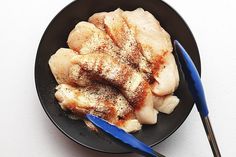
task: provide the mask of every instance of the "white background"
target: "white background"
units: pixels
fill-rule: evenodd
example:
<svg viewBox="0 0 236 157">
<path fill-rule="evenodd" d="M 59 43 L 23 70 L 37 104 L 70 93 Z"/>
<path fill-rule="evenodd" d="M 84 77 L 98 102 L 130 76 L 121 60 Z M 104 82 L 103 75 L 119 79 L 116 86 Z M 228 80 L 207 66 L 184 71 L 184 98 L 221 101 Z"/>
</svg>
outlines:
<svg viewBox="0 0 236 157">
<path fill-rule="evenodd" d="M 133 156 L 137 156 L 136 154 L 122 155 L 112 155 L 100 153 L 90 150 L 79 145 L 70 140 L 61 133 L 52 123 L 46 115 L 40 104 L 36 93 L 34 81 L 34 63 L 38 45 L 42 35 L 47 26 L 52 19 L 64 6 L 68 4 L 72 0 L 40 0 L 36 1 L 28 0 L 22 0 L 18 1 L 0 1 L 0 43 L 1 47 L 0 58 L 0 100 L 1 104 L 0 113 L 0 157 L 7 157 L 20 156 L 41 157 L 93 157 L 102 156 L 106 157 Z M 236 4 L 234 0 L 227 0 L 223 1 L 215 0 L 200 0 L 196 1 L 182 0 L 165 0 L 179 12 L 188 24 L 192 31 L 196 39 L 200 52 L 202 64 L 202 78 L 205 88 L 210 111 L 210 115 L 214 129 L 223 157 L 228 157 L 235 156 L 236 152 L 236 105 L 235 101 L 236 95 L 236 51 L 235 47 L 236 43 Z M 182 126 L 169 138 L 154 148 L 169 157 L 208 157 L 212 156 L 208 142 L 196 108 L 194 108 L 189 116 Z"/>
</svg>

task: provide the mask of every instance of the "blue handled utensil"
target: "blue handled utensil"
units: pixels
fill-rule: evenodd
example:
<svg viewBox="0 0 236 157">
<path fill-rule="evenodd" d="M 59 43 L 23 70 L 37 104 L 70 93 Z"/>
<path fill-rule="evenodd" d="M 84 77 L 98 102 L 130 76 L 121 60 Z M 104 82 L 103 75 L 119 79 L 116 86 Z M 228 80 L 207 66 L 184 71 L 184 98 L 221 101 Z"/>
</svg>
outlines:
<svg viewBox="0 0 236 157">
<path fill-rule="evenodd" d="M 90 114 L 86 114 L 87 119 L 89 120 L 96 126 L 108 134 L 114 137 L 120 141 L 131 147 L 132 147 L 132 149 L 136 150 L 136 152 L 145 156 L 156 157 L 165 157 L 165 156 L 153 150 L 153 149 L 142 142 L 140 141 L 132 135 L 119 128 L 96 116 Z"/>
<path fill-rule="evenodd" d="M 181 44 L 176 40 L 175 39 L 174 44 L 175 50 L 177 53 L 179 61 L 180 61 L 181 67 L 184 73 L 185 79 L 186 80 L 191 93 L 198 110 L 200 114 L 203 125 L 206 133 L 213 153 L 215 157 L 221 157 L 220 151 L 216 141 L 212 127 L 208 115 L 209 113 L 207 105 L 203 88 L 199 74 L 193 62 L 188 54 Z"/>
</svg>

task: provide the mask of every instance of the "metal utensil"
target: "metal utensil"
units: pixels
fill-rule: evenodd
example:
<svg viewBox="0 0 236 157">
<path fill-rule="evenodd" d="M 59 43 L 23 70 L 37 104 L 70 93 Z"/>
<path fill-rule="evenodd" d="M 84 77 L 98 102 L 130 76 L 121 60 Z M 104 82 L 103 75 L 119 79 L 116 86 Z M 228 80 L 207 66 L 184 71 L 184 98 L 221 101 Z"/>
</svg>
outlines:
<svg viewBox="0 0 236 157">
<path fill-rule="evenodd" d="M 203 88 L 199 74 L 193 62 L 188 54 L 181 44 L 176 40 L 175 39 L 174 44 L 175 50 L 177 53 L 181 66 L 182 69 L 189 88 L 196 105 L 201 117 L 202 122 L 206 133 L 213 153 L 215 157 L 221 157 L 220 151 L 216 141 L 209 117 L 209 113 L 207 105 Z"/>
<path fill-rule="evenodd" d="M 165 156 L 153 150 L 153 149 L 142 142 L 140 141 L 132 135 L 119 128 L 96 116 L 89 114 L 86 115 L 86 116 L 88 120 L 89 120 L 95 125 L 102 130 L 108 134 L 112 136 L 120 141 L 124 143 L 136 151 L 136 152 L 145 156 L 156 157 L 165 157 Z"/>
</svg>

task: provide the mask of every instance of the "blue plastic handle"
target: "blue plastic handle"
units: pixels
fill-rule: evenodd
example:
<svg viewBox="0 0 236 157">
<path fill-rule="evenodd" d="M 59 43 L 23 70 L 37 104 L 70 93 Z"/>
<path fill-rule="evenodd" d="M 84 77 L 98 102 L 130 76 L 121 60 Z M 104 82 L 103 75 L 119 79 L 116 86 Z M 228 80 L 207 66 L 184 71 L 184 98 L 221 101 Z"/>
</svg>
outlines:
<svg viewBox="0 0 236 157">
<path fill-rule="evenodd" d="M 153 150 L 153 149 L 148 146 L 134 137 L 134 136 L 115 126 L 100 118 L 90 114 L 87 114 L 86 116 L 88 120 L 89 120 L 95 125 L 110 135 L 111 135 L 117 139 L 130 146 L 135 149 L 140 151 L 145 154 L 152 157 L 158 157 Z"/>
<path fill-rule="evenodd" d="M 201 116 L 204 117 L 208 116 L 208 112 L 209 113 L 207 105 L 203 88 L 201 80 L 198 72 L 193 62 L 188 54 L 181 44 L 176 40 L 174 40 L 175 51 L 177 52 L 178 56 L 182 69 L 184 73 L 185 78 L 188 84 L 188 86 L 195 102 L 197 106 L 197 108 Z"/>
</svg>

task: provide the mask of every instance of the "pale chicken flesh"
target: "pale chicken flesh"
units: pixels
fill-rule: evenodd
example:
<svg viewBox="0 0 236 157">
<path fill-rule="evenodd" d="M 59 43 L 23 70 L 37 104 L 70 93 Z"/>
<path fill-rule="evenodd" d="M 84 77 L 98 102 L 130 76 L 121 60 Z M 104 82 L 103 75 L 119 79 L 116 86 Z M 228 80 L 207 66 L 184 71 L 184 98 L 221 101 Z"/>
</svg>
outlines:
<svg viewBox="0 0 236 157">
<path fill-rule="evenodd" d="M 153 93 L 157 94 L 159 96 L 164 96 L 172 93 L 175 91 L 179 84 L 179 76 L 177 66 L 175 62 L 175 59 L 172 53 L 169 53 L 165 54 L 165 62 L 160 69 L 157 75 L 154 76 L 155 80 L 156 80 L 152 85 L 152 89 Z"/>
<path fill-rule="evenodd" d="M 134 34 L 134 32 L 130 29 L 129 28 L 126 22 L 122 16 L 123 10 L 119 9 L 114 10 L 116 11 L 110 12 L 105 12 L 97 13 L 92 16 L 89 18 L 89 22 L 93 23 L 94 25 L 109 35 L 109 36 L 118 48 L 118 50 L 116 47 L 116 51 L 118 55 L 118 58 L 121 58 L 121 60 L 130 65 L 142 74 L 144 78 L 148 80 L 152 79 L 151 70 L 151 65 L 147 60 L 142 54 L 140 47 L 136 41 Z"/>
<path fill-rule="evenodd" d="M 179 101 L 178 97 L 176 96 L 170 95 L 166 95 L 168 96 L 157 97 L 159 96 L 154 96 L 153 99 L 155 109 L 156 109 L 161 112 L 164 113 L 168 114 L 172 113 L 176 106 L 178 105 Z"/>
<path fill-rule="evenodd" d="M 71 59 L 75 56 L 77 55 L 76 52 L 70 49 L 64 48 L 60 48 L 55 54 L 50 57 L 49 61 L 49 65 L 52 72 L 58 84 L 68 84 L 72 85 L 85 86 L 93 84 L 89 78 L 89 75 L 85 72 L 77 65 L 71 63 Z"/>
<path fill-rule="evenodd" d="M 126 11 L 122 14 L 128 25 L 130 29 L 134 31 L 136 40 L 142 48 L 142 52 L 148 61 L 152 63 L 153 67 L 152 70 L 154 77 L 156 81 L 153 86 L 153 92 L 156 94 L 161 96 L 171 94 L 177 88 L 179 81 L 179 76 L 175 61 L 172 53 L 173 48 L 171 43 L 170 36 L 160 25 L 160 24 L 152 14 L 140 8 L 133 11 Z M 166 77 L 169 73 L 173 78 L 170 79 Z"/>
<path fill-rule="evenodd" d="M 89 22 L 93 24 L 98 28 L 104 31 L 105 31 L 104 20 L 105 16 L 109 13 L 105 12 L 99 12 L 101 13 L 96 13 L 89 18 L 88 21 Z"/>
<path fill-rule="evenodd" d="M 73 114 L 78 115 L 82 117 L 89 113 L 103 118 L 111 123 L 116 125 L 122 128 L 128 132 L 133 132 L 141 129 L 141 125 L 137 119 L 136 120 L 133 112 L 133 108 L 129 104 L 125 98 L 116 90 L 108 86 L 97 84 L 92 86 L 82 87 L 78 87 L 76 88 L 66 84 L 61 84 L 56 87 L 57 91 L 56 90 L 55 96 L 59 102 L 62 109 L 71 111 Z"/>
<path fill-rule="evenodd" d="M 119 49 L 112 41 L 108 35 L 104 32 L 96 27 L 95 25 L 88 22 L 79 22 L 71 32 L 69 35 L 67 42 L 70 49 L 71 49 L 78 52 L 76 53 L 83 54 L 87 54 L 97 52 L 103 53 L 107 53 L 111 55 L 111 56 L 115 58 L 117 56 Z"/>
<path fill-rule="evenodd" d="M 68 84 L 72 84 L 72 82 L 70 78 L 69 77 L 70 73 L 69 71 L 71 66 L 73 66 L 73 65 L 70 61 L 76 54 L 73 50 L 64 48 L 60 48 L 55 54 L 50 57 L 49 61 L 49 65 L 52 72 L 55 78 L 58 83 L 59 84 L 64 83 Z"/>
</svg>

